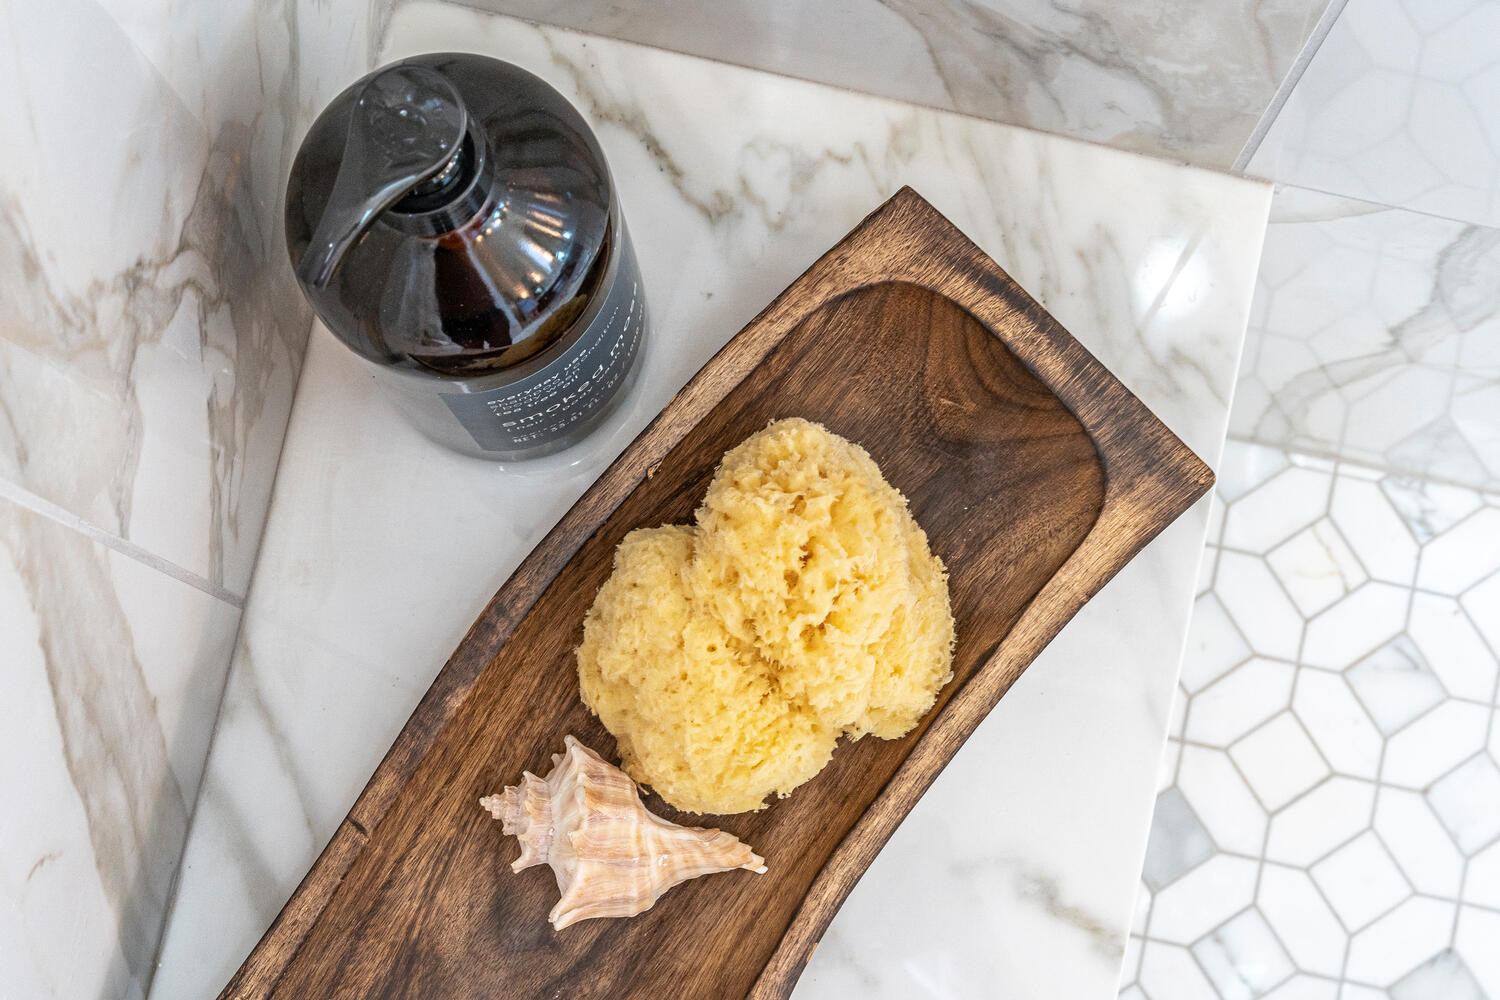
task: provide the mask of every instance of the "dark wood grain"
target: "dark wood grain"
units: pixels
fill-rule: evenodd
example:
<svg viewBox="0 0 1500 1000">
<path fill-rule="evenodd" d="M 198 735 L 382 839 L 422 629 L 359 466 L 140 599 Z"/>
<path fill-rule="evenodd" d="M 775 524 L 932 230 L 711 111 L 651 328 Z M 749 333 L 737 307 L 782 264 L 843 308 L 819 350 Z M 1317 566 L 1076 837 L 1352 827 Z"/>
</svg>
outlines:
<svg viewBox="0 0 1500 1000">
<path fill-rule="evenodd" d="M 827 923 L 895 826 L 996 701 L 1089 596 L 1211 485 L 1209 470 L 986 256 L 908 188 L 894 197 L 795 282 L 702 370 L 527 558 L 466 636 L 326 851 L 222 997 L 660 998 L 721 1000 L 786 997 Z M 900 740 L 845 743 L 820 776 L 763 812 L 707 819 L 741 837 L 767 858 L 769 874 L 730 873 L 683 884 L 638 918 L 587 921 L 555 933 L 545 920 L 557 891 L 549 870 L 508 871 L 517 849 L 475 801 L 545 763 L 569 732 L 608 755 L 614 742 L 579 702 L 573 655 L 584 614 L 610 569 L 614 546 L 633 527 L 688 521 L 721 454 L 773 418 L 806 416 L 865 446 L 903 493 L 947 566 L 958 635 L 954 678 L 918 729 Z M 648 805 L 669 818 L 701 824 L 652 797 Z"/>
</svg>

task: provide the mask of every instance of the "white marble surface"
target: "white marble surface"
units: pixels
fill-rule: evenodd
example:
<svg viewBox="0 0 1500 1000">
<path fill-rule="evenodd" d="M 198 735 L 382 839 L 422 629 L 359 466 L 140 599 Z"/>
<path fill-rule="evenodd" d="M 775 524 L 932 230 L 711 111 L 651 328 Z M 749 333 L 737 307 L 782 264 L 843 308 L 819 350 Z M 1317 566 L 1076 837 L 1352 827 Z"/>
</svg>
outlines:
<svg viewBox="0 0 1500 1000">
<path fill-rule="evenodd" d="M 984 246 L 1207 459 L 1217 460 L 1270 191 L 1256 184 L 967 118 L 450 7 L 423 5 L 397 11 L 389 55 L 453 47 L 491 53 L 532 68 L 568 94 L 594 124 L 612 163 L 640 256 L 655 323 L 640 383 L 618 417 L 577 451 L 540 464 L 505 469 L 437 451 L 406 427 L 377 393 L 369 369 L 320 330 L 311 339 L 266 534 L 152 995 L 159 1000 L 209 996 L 229 977 L 311 863 L 447 654 L 520 558 L 702 362 L 811 261 L 900 185 L 910 182 Z M 1209 507 L 1186 514 L 1093 600 L 1004 700 L 882 853 L 834 923 L 796 992 L 801 997 L 990 996 L 999 981 L 1013 997 L 1104 997 L 1114 989 Z"/>
<path fill-rule="evenodd" d="M 1500 226 L 1500 4 L 1500 0 L 1349 0 L 1249 163 L 1248 173 L 1300 186 L 1481 225 Z"/>
<path fill-rule="evenodd" d="M 143 564 L 65 525 L 0 498 L 0 784 L 9 805 L 0 812 L 0 996 L 29 999 L 144 998 L 238 623 L 239 609 Z"/>
<path fill-rule="evenodd" d="M 1326 6 L 1326 0 L 1223 0 L 1211 4 L 1184 0 L 1078 0 L 1044 5 L 1021 0 L 756 0 L 704 3 L 695 0 L 478 0 L 473 5 L 520 17 L 730 62 L 1221 169 L 1233 165 Z"/>
</svg>

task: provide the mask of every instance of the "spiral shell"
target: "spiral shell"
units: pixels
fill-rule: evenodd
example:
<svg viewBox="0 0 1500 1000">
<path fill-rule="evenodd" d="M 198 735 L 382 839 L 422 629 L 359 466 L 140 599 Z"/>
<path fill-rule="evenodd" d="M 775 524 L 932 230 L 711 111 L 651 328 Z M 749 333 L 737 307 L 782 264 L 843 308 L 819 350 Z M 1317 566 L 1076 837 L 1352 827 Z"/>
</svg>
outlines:
<svg viewBox="0 0 1500 1000">
<path fill-rule="evenodd" d="M 520 784 L 479 800 L 481 806 L 502 823 L 504 833 L 517 836 L 522 854 L 511 866 L 514 872 L 545 863 L 553 869 L 561 896 L 548 918 L 558 931 L 582 919 L 631 916 L 647 910 L 672 886 L 698 876 L 740 868 L 764 874 L 763 859 L 732 835 L 716 829 L 681 827 L 653 815 L 640 800 L 633 780 L 569 735 L 563 753 L 552 756 L 553 769 L 544 780 L 526 771 Z"/>
</svg>

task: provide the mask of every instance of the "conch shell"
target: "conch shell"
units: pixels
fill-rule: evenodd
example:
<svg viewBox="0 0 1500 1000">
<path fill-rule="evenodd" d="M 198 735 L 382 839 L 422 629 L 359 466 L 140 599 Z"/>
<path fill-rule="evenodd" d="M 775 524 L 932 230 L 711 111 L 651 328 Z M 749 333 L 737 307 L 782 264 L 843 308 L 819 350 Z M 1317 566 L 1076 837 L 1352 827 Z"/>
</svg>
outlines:
<svg viewBox="0 0 1500 1000">
<path fill-rule="evenodd" d="M 740 868 L 764 874 L 763 859 L 733 836 L 720 830 L 682 827 L 655 816 L 640 802 L 634 781 L 569 735 L 565 739 L 565 751 L 552 757 L 553 769 L 545 780 L 526 771 L 520 784 L 479 800 L 480 805 L 501 821 L 504 833 L 517 836 L 522 852 L 511 868 L 516 872 L 541 863 L 551 865 L 562 897 L 548 915 L 550 923 L 559 930 L 585 918 L 632 916 L 650 908 L 661 895 L 678 883 L 703 875 Z"/>
</svg>

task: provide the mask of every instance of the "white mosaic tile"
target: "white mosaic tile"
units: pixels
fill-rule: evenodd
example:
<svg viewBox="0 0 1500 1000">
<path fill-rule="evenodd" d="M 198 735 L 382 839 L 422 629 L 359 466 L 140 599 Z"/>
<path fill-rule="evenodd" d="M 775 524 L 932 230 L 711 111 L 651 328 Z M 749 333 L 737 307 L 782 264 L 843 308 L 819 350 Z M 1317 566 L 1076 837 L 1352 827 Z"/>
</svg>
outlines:
<svg viewBox="0 0 1500 1000">
<path fill-rule="evenodd" d="M 1145 937 L 1188 947 L 1192 972 L 1178 950 L 1157 957 L 1157 986 L 1200 1000 L 1255 997 L 1357 1000 L 1448 1000 L 1500 1000 L 1500 713 L 1494 706 L 1500 669 L 1500 545 L 1488 528 L 1500 524 L 1500 496 L 1399 475 L 1347 461 L 1337 466 L 1242 442 L 1227 451 L 1222 472 L 1225 546 L 1205 556 L 1194 629 L 1172 727 L 1187 741 L 1162 758 L 1160 808 L 1179 820 L 1154 823 L 1152 851 L 1158 866 L 1192 844 L 1191 864 L 1160 874 Z M 1420 364 L 1442 368 L 1486 352 L 1459 339 L 1413 334 L 1400 347 Z M 1364 333 L 1346 331 L 1303 344 L 1334 360 Z M 1323 513 L 1288 484 L 1309 484 L 1327 476 L 1332 494 Z M 1262 927 L 1278 949 L 1230 948 L 1225 933 L 1260 934 Z M 1397 266 L 1384 292 L 1394 304 L 1412 292 Z M 1341 383 L 1353 403 L 1389 382 Z M 1159 1000 L 1144 980 L 1133 983 L 1145 1000 Z M 1185 970 L 1170 986 L 1161 977 L 1168 966 Z M 1447 448 L 1439 434 L 1421 447 Z"/>
<path fill-rule="evenodd" d="M 1500 770 L 1486 753 L 1480 753 L 1433 783 L 1426 795 L 1428 802 L 1459 848 L 1467 855 L 1500 837 Z"/>
<path fill-rule="evenodd" d="M 1372 779 L 1378 776 L 1383 738 L 1364 708 L 1355 697 L 1344 675 L 1303 666 L 1298 673 L 1292 708 L 1324 756 L 1338 773 Z"/>
<path fill-rule="evenodd" d="M 1328 506 L 1331 477 L 1324 471 L 1293 466 L 1284 470 L 1233 504 L 1228 510 L 1221 542 L 1224 547 L 1263 553 L 1292 536 L 1324 515 Z"/>
<path fill-rule="evenodd" d="M 1445 689 L 1414 642 L 1402 633 L 1359 660 L 1345 675 L 1360 701 L 1380 730 L 1387 734 L 1397 731 L 1446 698 Z"/>
<path fill-rule="evenodd" d="M 1376 796 L 1376 786 L 1369 782 L 1336 776 L 1329 779 L 1272 817 L 1264 854 L 1267 859 L 1298 866 L 1306 866 L 1325 856 L 1369 827 Z"/>
<path fill-rule="evenodd" d="M 1364 465 L 1346 461 L 1338 462 L 1336 468 L 1338 475 L 1335 481 L 1335 491 L 1341 483 L 1349 483 L 1368 482 L 1377 484 L 1386 477 L 1387 473 L 1377 467 Z"/>
<path fill-rule="evenodd" d="M 1500 939 L 1500 912 L 1461 905 L 1454 935 L 1454 949 L 1463 959 L 1478 983 L 1490 999 L 1500 996 L 1500 948 L 1495 945 Z"/>
<path fill-rule="evenodd" d="M 1231 747 L 1230 755 L 1266 809 L 1276 810 L 1315 785 L 1330 773 L 1328 766 L 1294 716 L 1290 712 L 1280 714 Z"/>
<path fill-rule="evenodd" d="M 1341 975 L 1348 936 L 1325 898 L 1305 870 L 1268 863 L 1264 868 L 1257 896 L 1257 906 L 1281 941 L 1298 968 L 1308 972 L 1336 978 Z"/>
<path fill-rule="evenodd" d="M 1291 663 L 1254 657 L 1196 694 L 1188 709 L 1184 732 L 1187 739 L 1216 746 L 1228 746 L 1277 713 L 1286 709 L 1290 704 L 1296 668 Z"/>
<path fill-rule="evenodd" d="M 1445 415 L 1423 427 L 1388 452 L 1388 458 L 1394 467 L 1419 470 L 1421 474 L 1432 478 L 1469 483 L 1493 484 L 1487 469 L 1490 464 L 1479 458 L 1450 415 Z M 1454 376 L 1454 386 L 1464 381 L 1461 376 Z"/>
<path fill-rule="evenodd" d="M 1220 467 L 1216 472 L 1215 495 L 1226 504 L 1237 501 L 1290 466 L 1291 462 L 1287 453 L 1279 448 L 1231 438 L 1225 444 Z"/>
<path fill-rule="evenodd" d="M 1500 910 L 1500 842 L 1496 842 L 1481 850 L 1470 859 L 1463 885 L 1462 895 L 1463 901 Z M 1500 936 L 1494 942 L 1495 949 L 1500 950 Z"/>
<path fill-rule="evenodd" d="M 1399 632 L 1403 628 L 1410 591 L 1404 587 L 1372 581 L 1365 584 L 1308 622 L 1305 641 L 1301 653 L 1301 663 L 1337 669 L 1346 666 L 1372 651 Z"/>
<path fill-rule="evenodd" d="M 1475 456 L 1482 467 L 1485 480 L 1491 482 L 1500 474 L 1500 422 L 1495 419 L 1496 412 L 1500 412 L 1500 383 L 1495 382 L 1495 373 L 1488 373 L 1482 378 L 1467 378 L 1462 375 L 1456 381 L 1449 410 L 1449 417 L 1456 432 L 1473 450 Z M 1485 346 L 1493 348 L 1493 341 L 1500 338 L 1490 338 L 1491 342 Z"/>
<path fill-rule="evenodd" d="M 1262 916 L 1253 908 L 1240 913 L 1192 946 L 1191 950 L 1224 1000 L 1253 1000 L 1292 975 L 1297 970 Z"/>
<path fill-rule="evenodd" d="M 1410 887 L 1393 860 L 1374 834 L 1368 832 L 1351 841 L 1311 867 L 1310 872 L 1344 926 L 1352 930 L 1364 927 L 1388 911 L 1411 893 Z"/>
<path fill-rule="evenodd" d="M 1460 603 L 1486 642 L 1491 652 L 1500 655 L 1500 576 L 1490 576 L 1462 596 Z"/>
<path fill-rule="evenodd" d="M 1415 572 L 1418 555 L 1418 544 L 1410 529 L 1382 490 L 1379 483 L 1352 476 L 1340 476 L 1334 486 L 1330 510 L 1332 519 L 1365 570 L 1375 578 L 1389 583 L 1410 584 Z"/>
<path fill-rule="evenodd" d="M 1465 702 L 1448 700 L 1387 740 L 1380 780 L 1401 787 L 1423 789 L 1484 746 L 1491 712 L 1483 707 Z"/>
<path fill-rule="evenodd" d="M 1384 988 L 1389 986 L 1448 946 L 1457 906 L 1451 902 L 1414 896 L 1351 937 L 1345 974 L 1348 979 Z"/>
<path fill-rule="evenodd" d="M 1417 586 L 1447 594 L 1459 594 L 1491 573 L 1500 565 L 1500 508 L 1486 507 L 1482 508 L 1447 532 L 1427 544 L 1423 549 L 1417 575 Z"/>
<path fill-rule="evenodd" d="M 1266 560 L 1303 616 L 1313 615 L 1339 600 L 1369 578 L 1359 560 L 1332 521 L 1325 516 L 1271 550 Z"/>
<path fill-rule="evenodd" d="M 1151 1000 L 1204 1000 L 1215 995 L 1212 985 L 1187 949 L 1180 946 L 1149 940 L 1143 946 L 1139 985 Z"/>
<path fill-rule="evenodd" d="M 1255 652 L 1268 656 L 1290 660 L 1296 659 L 1301 637 L 1303 619 L 1265 562 L 1259 557 L 1226 549 L 1220 553 L 1214 594 L 1222 603 L 1224 609 Z"/>
<path fill-rule="evenodd" d="M 1406 523 L 1419 543 L 1424 543 L 1446 532 L 1478 508 L 1482 502 L 1478 492 L 1468 488 L 1403 476 L 1391 476 L 1381 481 L 1381 489 L 1394 508 Z"/>
<path fill-rule="evenodd" d="M 1489 1000 L 1465 962 L 1457 953 L 1450 949 L 1439 953 L 1415 968 L 1390 987 L 1389 994 L 1391 1000 Z"/>
<path fill-rule="evenodd" d="M 1157 894 L 1150 921 L 1149 937 L 1162 941 L 1188 945 L 1252 903 L 1259 863 L 1227 854 L 1217 854 Z M 1148 981 L 1143 967 L 1142 984 L 1155 1000 L 1157 991 Z"/>
<path fill-rule="evenodd" d="M 1215 854 L 1215 847 L 1206 830 L 1180 789 L 1173 787 L 1164 792 L 1158 799 L 1149 836 L 1142 877 L 1145 884 L 1150 890 L 1161 890 Z"/>
<path fill-rule="evenodd" d="M 1265 995 L 1265 1000 L 1337 1000 L 1338 983 L 1331 979 L 1299 974 L 1293 976 L 1280 986 Z"/>
<path fill-rule="evenodd" d="M 1188 744 L 1182 751 L 1177 787 L 1219 850 L 1254 855 L 1262 849 L 1267 821 L 1265 812 L 1226 754 L 1222 752 Z"/>
<path fill-rule="evenodd" d="M 1181 674 L 1181 683 L 1190 692 L 1195 692 L 1222 676 L 1251 655 L 1251 649 L 1230 618 L 1218 596 L 1209 594 L 1196 600 L 1186 643 Z"/>
<path fill-rule="evenodd" d="M 1413 595 L 1408 633 L 1423 653 L 1428 664 L 1451 696 L 1480 701 L 1490 701 L 1496 690 L 1497 660 L 1455 599 L 1424 593 Z"/>
<path fill-rule="evenodd" d="M 1321 472 L 1332 475 L 1338 471 L 1339 463 L 1337 459 L 1322 455 L 1310 453 L 1301 453 L 1294 451 L 1288 451 L 1287 456 L 1289 463 L 1293 466 Z"/>
<path fill-rule="evenodd" d="M 1421 793 L 1383 785 L 1378 791 L 1373 828 L 1417 892 L 1455 898 L 1460 890 L 1464 868 L 1463 857 Z"/>
</svg>

